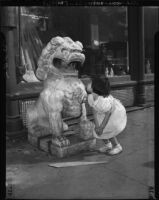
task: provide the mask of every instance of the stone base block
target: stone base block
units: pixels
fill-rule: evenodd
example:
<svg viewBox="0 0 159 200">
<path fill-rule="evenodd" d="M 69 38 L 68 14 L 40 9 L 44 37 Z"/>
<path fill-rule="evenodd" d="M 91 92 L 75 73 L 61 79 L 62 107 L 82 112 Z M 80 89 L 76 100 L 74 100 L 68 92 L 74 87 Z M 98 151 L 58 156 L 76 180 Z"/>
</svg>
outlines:
<svg viewBox="0 0 159 200">
<path fill-rule="evenodd" d="M 68 135 L 67 137 L 70 141 L 70 145 L 66 147 L 59 147 L 52 144 L 51 139 L 52 141 L 52 136 L 51 134 L 43 136 L 38 137 L 31 135 L 33 134 L 28 134 L 28 139 L 30 143 L 34 146 L 35 146 L 41 150 L 46 151 L 44 152 L 48 152 L 52 155 L 56 155 L 54 156 L 61 158 L 68 157 L 68 156 L 76 154 L 82 151 L 87 151 L 92 148 L 94 148 L 96 144 L 96 139 L 82 140 L 77 134 L 75 135 Z"/>
</svg>

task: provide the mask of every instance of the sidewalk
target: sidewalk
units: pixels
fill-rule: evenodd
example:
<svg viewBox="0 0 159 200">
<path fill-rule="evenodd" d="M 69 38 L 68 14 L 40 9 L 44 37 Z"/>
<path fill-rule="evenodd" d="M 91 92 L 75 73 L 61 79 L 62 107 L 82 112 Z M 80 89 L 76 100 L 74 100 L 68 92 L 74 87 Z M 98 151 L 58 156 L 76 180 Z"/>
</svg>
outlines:
<svg viewBox="0 0 159 200">
<path fill-rule="evenodd" d="M 128 113 L 128 121 L 127 126 L 123 133 L 118 137 L 123 147 L 123 152 L 116 156 L 108 156 L 94 152 L 83 153 L 63 160 L 65 161 L 80 160 L 89 160 L 93 161 L 98 160 L 106 160 L 108 163 L 93 165 L 81 166 L 62 168 L 57 168 L 49 167 L 48 164 L 57 161 L 55 158 L 34 148 L 28 144 L 26 140 L 20 141 L 15 141 L 13 144 L 7 143 L 6 158 L 6 170 L 8 183 L 12 183 L 8 187 L 12 186 L 12 198 L 51 199 L 83 199 L 81 198 L 90 199 L 114 199 L 118 198 L 125 199 L 125 198 L 148 199 L 150 186 L 154 187 L 154 107 L 144 109 Z M 102 143 L 98 141 L 98 146 Z"/>
</svg>

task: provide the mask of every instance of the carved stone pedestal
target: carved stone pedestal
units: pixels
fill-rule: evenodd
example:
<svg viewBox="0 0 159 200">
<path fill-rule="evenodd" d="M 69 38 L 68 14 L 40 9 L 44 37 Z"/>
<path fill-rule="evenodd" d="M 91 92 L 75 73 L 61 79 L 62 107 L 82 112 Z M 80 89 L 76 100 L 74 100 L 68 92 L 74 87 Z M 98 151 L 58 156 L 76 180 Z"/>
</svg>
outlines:
<svg viewBox="0 0 159 200">
<path fill-rule="evenodd" d="M 65 147 L 61 147 L 53 145 L 51 141 L 52 139 L 52 135 L 50 134 L 43 136 L 41 136 L 39 137 L 32 134 L 28 134 L 28 139 L 30 143 L 34 146 L 35 146 L 41 150 L 46 151 L 44 152 L 48 152 L 52 155 L 56 155 L 54 156 L 61 158 L 68 157 L 68 156 L 76 154 L 82 151 L 87 151 L 95 147 L 96 143 L 96 139 L 83 140 L 77 135 L 79 134 L 69 135 L 67 137 L 70 141 L 70 145 Z"/>
</svg>

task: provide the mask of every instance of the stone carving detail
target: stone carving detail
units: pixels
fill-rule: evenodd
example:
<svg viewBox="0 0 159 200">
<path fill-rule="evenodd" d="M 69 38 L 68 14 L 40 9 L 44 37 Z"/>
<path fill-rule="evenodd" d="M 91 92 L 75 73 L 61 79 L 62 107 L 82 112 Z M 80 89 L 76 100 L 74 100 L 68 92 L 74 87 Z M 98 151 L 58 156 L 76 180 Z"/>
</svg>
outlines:
<svg viewBox="0 0 159 200">
<path fill-rule="evenodd" d="M 70 144 L 69 140 L 65 137 L 63 133 L 68 130 L 68 125 L 63 121 L 63 117 L 80 117 L 81 121 L 80 126 L 82 131 L 80 131 L 82 137 L 85 139 L 92 137 L 92 131 L 93 123 L 87 119 L 86 114 L 85 102 L 87 95 L 84 84 L 82 82 L 78 77 L 78 71 L 79 67 L 81 67 L 85 60 L 84 54 L 82 53 L 83 47 L 82 43 L 78 41 L 74 42 L 71 38 L 67 37 L 55 37 L 49 42 L 43 50 L 40 57 L 38 61 L 38 67 L 36 73 L 37 78 L 42 81 L 44 81 L 44 87 L 36 103 L 28 108 L 27 112 L 27 116 L 29 133 L 34 134 L 34 130 L 39 126 L 47 129 L 52 135 L 52 143 L 58 146 L 67 146 Z M 43 135 L 46 133 L 39 130 L 39 136 Z M 86 134 L 83 133 L 86 128 Z"/>
<path fill-rule="evenodd" d="M 45 80 L 47 78 L 48 74 L 53 74 L 54 77 L 61 77 L 65 74 L 72 73 L 70 72 L 75 73 L 76 71 L 76 75 L 78 74 L 76 69 L 74 68 L 77 63 L 82 65 L 85 61 L 85 57 L 83 53 L 82 54 L 83 47 L 82 43 L 78 41 L 74 42 L 71 38 L 67 37 L 61 38 L 63 37 L 56 37 L 52 38 L 52 39 L 46 46 L 43 50 L 41 55 L 38 61 L 38 68 L 36 72 L 36 76 L 41 80 Z"/>
</svg>

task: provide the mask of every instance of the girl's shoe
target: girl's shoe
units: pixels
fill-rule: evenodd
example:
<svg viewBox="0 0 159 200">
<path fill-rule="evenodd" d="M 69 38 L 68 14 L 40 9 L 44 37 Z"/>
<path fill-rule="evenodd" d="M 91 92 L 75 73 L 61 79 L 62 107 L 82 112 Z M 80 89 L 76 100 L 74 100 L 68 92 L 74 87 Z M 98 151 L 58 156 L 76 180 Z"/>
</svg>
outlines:
<svg viewBox="0 0 159 200">
<path fill-rule="evenodd" d="M 108 153 L 110 155 L 115 155 L 121 153 L 122 151 L 123 150 L 121 145 L 119 144 L 116 145 L 116 146 L 111 149 Z"/>
<path fill-rule="evenodd" d="M 107 143 L 103 146 L 101 148 L 100 147 L 98 151 L 102 153 L 108 152 L 107 151 L 112 149 L 112 144 L 113 143 L 109 142 Z"/>
</svg>

